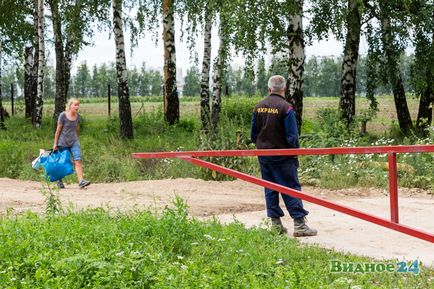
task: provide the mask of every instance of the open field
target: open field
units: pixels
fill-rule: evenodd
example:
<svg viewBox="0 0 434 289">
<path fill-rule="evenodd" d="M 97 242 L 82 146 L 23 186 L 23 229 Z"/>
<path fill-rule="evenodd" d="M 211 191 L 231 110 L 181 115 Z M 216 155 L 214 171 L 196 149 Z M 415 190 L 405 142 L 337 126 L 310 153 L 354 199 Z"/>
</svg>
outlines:
<svg viewBox="0 0 434 289">
<path fill-rule="evenodd" d="M 168 176 L 182 178 L 192 177 L 216 180 L 214 175 L 185 164 L 174 165 L 171 160 L 132 160 L 130 156 L 131 152 L 193 150 L 253 149 L 255 145 L 249 145 L 251 110 L 259 98 L 232 97 L 223 99 L 223 107 L 217 139 L 213 139 L 200 133 L 199 103 L 197 98 L 181 98 L 181 118 L 179 123 L 173 126 L 167 125 L 164 121 L 161 102 L 155 102 L 158 98 L 146 99 L 151 101 L 138 102 L 139 98 L 134 96 L 132 105 L 133 117 L 134 140 L 124 141 L 119 138 L 119 120 L 117 116 L 117 102 L 113 101 L 111 118 L 107 116 L 105 99 L 83 99 L 81 107 L 82 120 L 80 141 L 83 149 L 85 177 L 97 182 L 113 182 L 158 179 Z M 301 142 L 302 147 L 322 147 L 392 145 L 424 143 L 432 143 L 432 138 L 421 140 L 414 138 L 402 138 L 396 128 L 392 131 L 390 127 L 394 120 L 393 97 L 380 97 L 379 112 L 376 118 L 368 123 L 368 135 L 361 136 L 357 127 L 350 132 L 337 122 L 337 116 L 329 111 L 318 120 L 316 116 L 321 109 L 336 107 L 338 103 L 338 98 L 322 98 L 305 98 L 305 111 Z M 28 164 L 34 159 L 41 148 L 49 149 L 52 145 L 53 138 L 52 99 L 45 104 L 43 128 L 35 131 L 29 121 L 23 118 L 22 104 L 18 104 L 19 114 L 6 121 L 7 130 L 0 131 L 0 157 L 3 161 L 0 171 L 0 176 L 28 180 L 41 180 L 41 175 L 33 170 Z M 300 158 L 300 177 L 305 184 L 334 189 L 363 186 L 387 187 L 387 174 L 384 170 L 385 158 L 379 155 L 353 156 L 334 157 L 322 156 Z M 403 187 L 414 187 L 434 191 L 434 154 L 404 154 L 399 156 L 400 169 L 399 185 Z M 222 165 L 259 176 L 256 158 L 223 158 L 217 161 Z M 368 106 L 365 98 L 358 98 L 358 109 Z M 417 105 L 417 99 L 412 99 L 411 106 L 414 110 Z M 67 182 L 73 181 L 73 177 L 67 177 Z"/>
<path fill-rule="evenodd" d="M 367 131 L 371 133 L 381 134 L 389 130 L 392 123 L 397 123 L 396 110 L 392 96 L 377 96 L 378 103 L 378 114 L 367 125 Z M 339 97 L 305 97 L 303 114 L 304 118 L 310 121 L 315 122 L 317 112 L 321 109 L 326 108 L 338 108 L 339 102 Z M 105 99 L 99 98 L 97 99 L 87 99 L 81 106 L 80 110 L 83 116 L 108 116 L 108 107 Z M 140 113 L 153 112 L 163 109 L 163 102 L 138 102 L 139 97 L 134 97 L 135 102 L 131 102 L 133 118 Z M 182 97 L 180 100 L 180 113 L 181 117 L 188 115 L 193 115 L 199 117 L 200 111 L 199 99 L 193 101 L 191 97 L 184 101 Z M 417 116 L 417 112 L 419 104 L 419 100 L 409 95 L 407 99 L 412 119 L 415 120 Z M 369 103 L 367 99 L 359 96 L 356 100 L 356 114 L 358 115 L 363 111 L 368 109 Z M 53 115 L 54 106 L 50 100 L 49 104 L 44 105 L 44 115 Z M 111 111 L 111 115 L 117 115 L 118 109 L 116 100 L 112 100 Z M 5 108 L 10 112 L 10 101 L 4 101 Z M 228 98 L 223 97 L 223 100 L 228 99 L 235 99 L 238 97 L 235 96 Z M 22 114 L 22 109 L 17 113 Z M 223 114 L 225 109 L 223 105 Z"/>
</svg>

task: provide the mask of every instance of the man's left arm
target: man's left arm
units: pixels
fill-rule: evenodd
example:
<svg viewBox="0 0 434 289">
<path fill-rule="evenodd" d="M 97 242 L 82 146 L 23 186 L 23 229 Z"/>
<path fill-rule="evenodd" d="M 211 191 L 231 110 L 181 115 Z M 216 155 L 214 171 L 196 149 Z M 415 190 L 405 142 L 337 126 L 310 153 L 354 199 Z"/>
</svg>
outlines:
<svg viewBox="0 0 434 289">
<path fill-rule="evenodd" d="M 256 116 L 254 112 L 252 113 L 251 130 L 251 141 L 254 143 L 256 143 L 257 135 L 256 120 Z"/>
<path fill-rule="evenodd" d="M 290 106 L 288 110 L 286 113 L 284 123 L 285 131 L 285 135 L 286 141 L 290 149 L 291 148 L 299 148 L 299 144 L 298 131 L 296 119 L 294 109 Z"/>
</svg>

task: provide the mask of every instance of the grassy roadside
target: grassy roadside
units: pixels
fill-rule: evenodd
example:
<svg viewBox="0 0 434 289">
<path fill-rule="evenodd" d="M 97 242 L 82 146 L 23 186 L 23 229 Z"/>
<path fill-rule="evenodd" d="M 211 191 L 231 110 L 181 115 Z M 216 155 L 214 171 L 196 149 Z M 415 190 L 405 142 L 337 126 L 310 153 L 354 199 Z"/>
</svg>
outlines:
<svg viewBox="0 0 434 289">
<path fill-rule="evenodd" d="M 30 213 L 18 216 L 5 216 L 0 218 L 0 283 L 3 288 L 431 288 L 434 271 L 420 264 L 419 274 L 408 273 L 331 273 L 330 263 L 333 259 L 348 263 L 380 263 L 373 260 L 299 244 L 296 240 L 278 235 L 262 228 L 245 229 L 240 222 L 224 226 L 216 221 L 203 222 L 189 217 L 185 204 L 178 199 L 173 207 L 156 216 L 146 211 L 123 213 L 99 209 L 71 212 L 43 217 Z M 396 264 L 398 261 L 382 261 L 388 264 Z"/>
</svg>

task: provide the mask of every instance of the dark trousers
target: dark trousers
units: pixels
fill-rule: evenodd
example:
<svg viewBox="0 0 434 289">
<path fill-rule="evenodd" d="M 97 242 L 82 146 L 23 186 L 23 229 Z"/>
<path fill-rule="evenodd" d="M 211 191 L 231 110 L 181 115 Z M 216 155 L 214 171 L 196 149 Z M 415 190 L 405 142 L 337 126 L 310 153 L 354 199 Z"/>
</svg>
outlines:
<svg viewBox="0 0 434 289">
<path fill-rule="evenodd" d="M 301 191 L 301 186 L 298 179 L 298 158 L 278 157 L 259 157 L 259 161 L 261 170 L 262 178 L 265 180 L 272 182 L 297 190 Z M 279 205 L 279 192 L 266 188 L 265 189 L 265 196 L 267 212 L 267 217 L 275 218 L 284 216 L 284 212 Z M 301 218 L 307 215 L 308 211 L 303 208 L 303 204 L 301 199 L 292 197 L 285 194 L 281 194 L 290 216 L 294 219 Z"/>
</svg>

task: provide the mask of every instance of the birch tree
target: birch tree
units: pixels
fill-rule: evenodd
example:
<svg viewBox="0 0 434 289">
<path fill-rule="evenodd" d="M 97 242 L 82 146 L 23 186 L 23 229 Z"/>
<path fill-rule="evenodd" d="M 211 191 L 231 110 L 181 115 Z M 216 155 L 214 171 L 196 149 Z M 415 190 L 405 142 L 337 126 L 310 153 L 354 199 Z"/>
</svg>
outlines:
<svg viewBox="0 0 434 289">
<path fill-rule="evenodd" d="M 303 25 L 302 19 L 303 17 L 303 0 L 297 0 L 294 2 L 295 8 L 289 16 L 287 32 L 289 53 L 288 57 L 289 63 L 287 87 L 287 94 L 286 96 L 289 101 L 293 102 L 294 106 L 299 134 L 301 133 L 303 106 L 303 91 L 302 87 L 303 83 L 303 74 L 304 70 L 305 54 L 304 50 L 305 46 L 304 42 Z"/>
<path fill-rule="evenodd" d="M 342 66 L 341 89 L 341 93 L 339 107 L 341 113 L 341 117 L 345 122 L 348 127 L 353 121 L 355 114 L 355 109 L 356 103 L 355 99 L 356 91 L 356 71 L 359 53 L 359 47 L 361 31 L 361 0 L 347 0 L 346 32 L 346 36 Z"/>
<path fill-rule="evenodd" d="M 301 132 L 302 115 L 303 105 L 303 90 L 302 86 L 303 82 L 304 62 L 305 57 L 304 50 L 304 35 L 302 19 L 303 15 L 303 0 L 291 1 L 281 1 L 267 0 L 260 2 L 253 0 L 240 1 L 234 9 L 233 21 L 235 21 L 232 43 L 237 51 L 241 51 L 246 58 L 246 67 L 253 67 L 253 61 L 267 52 L 278 57 L 281 64 L 286 68 L 283 76 L 287 79 L 287 91 L 286 98 L 293 102 L 296 113 L 299 132 Z"/>
<path fill-rule="evenodd" d="M 201 76 L 200 101 L 201 110 L 200 110 L 202 129 L 205 133 L 209 131 L 210 115 L 210 103 L 209 82 L 210 78 L 211 56 L 211 36 L 213 20 L 213 15 L 209 4 L 206 5 L 205 12 L 204 37 L 204 47 Z"/>
<path fill-rule="evenodd" d="M 411 25 L 414 31 L 415 59 L 412 69 L 412 83 L 415 90 L 415 94 L 420 98 L 419 103 L 419 107 L 416 122 L 416 129 L 418 134 L 423 137 L 429 136 L 429 128 L 432 124 L 433 117 L 434 95 L 434 22 L 434 5 L 432 1 L 421 0 L 411 1 L 410 6 Z"/>
<path fill-rule="evenodd" d="M 405 135 L 411 135 L 414 131 L 414 127 L 409 110 L 405 93 L 404 85 L 400 69 L 400 56 L 404 53 L 404 49 L 409 40 L 409 31 L 408 19 L 409 15 L 406 7 L 408 7 L 406 0 L 402 0 L 394 2 L 390 1 L 374 1 L 364 0 L 363 4 L 370 16 L 371 21 L 368 24 L 367 38 L 369 43 L 368 58 L 368 70 L 371 75 L 368 79 L 368 92 L 367 96 L 371 96 L 375 83 L 380 81 L 390 83 L 392 89 L 398 122 L 401 132 Z M 376 62 L 381 62 L 381 67 L 375 67 Z M 377 79 L 373 79 L 372 75 L 374 75 Z"/>
<path fill-rule="evenodd" d="M 222 29 L 220 29 L 220 41 L 219 45 L 218 54 L 216 58 L 213 79 L 213 89 L 212 100 L 211 123 L 211 131 L 216 132 L 217 130 L 221 108 L 222 79 L 223 71 L 224 67 L 223 66 L 225 62 L 225 44 L 224 37 Z M 224 25 L 221 22 L 220 25 Z"/>
<path fill-rule="evenodd" d="M 33 4 L 33 0 L 4 0 L 0 2 L 0 44 L 2 47 L 3 57 L 13 63 L 19 66 L 22 62 L 22 59 L 25 46 L 30 44 L 33 33 L 36 32 L 32 27 L 29 17 L 34 9 Z M 30 115 L 26 101 L 26 116 Z"/>
<path fill-rule="evenodd" d="M 218 128 L 218 124 L 220 117 L 221 109 L 221 104 L 222 86 L 230 59 L 230 50 L 233 48 L 238 49 L 235 45 L 237 39 L 236 38 L 235 33 L 237 26 L 235 19 L 242 20 L 237 16 L 241 16 L 240 12 L 240 2 L 227 1 L 218 2 L 214 7 L 216 15 L 218 15 L 219 37 L 219 46 L 217 55 L 214 61 L 213 82 L 213 91 L 211 103 L 212 104 L 211 111 L 211 132 L 216 133 Z"/>
<path fill-rule="evenodd" d="M 177 7 L 177 12 L 180 16 L 181 20 L 186 19 L 186 21 L 182 21 L 183 26 L 187 32 L 187 40 L 190 50 L 190 59 L 194 54 L 193 50 L 196 44 L 196 39 L 199 33 L 199 26 L 201 29 L 201 33 L 203 36 L 203 54 L 200 85 L 200 107 L 201 129 L 203 133 L 209 133 L 211 121 L 210 93 L 209 80 L 210 82 L 211 60 L 211 52 L 212 46 L 211 41 L 212 29 L 214 17 L 218 10 L 223 4 L 220 2 L 212 0 L 207 1 L 201 0 L 179 0 Z"/>
<path fill-rule="evenodd" d="M 55 108 L 53 116 L 55 126 L 59 114 L 64 111 L 66 102 L 68 97 L 72 60 L 74 55 L 76 55 L 82 46 L 87 44 L 87 38 L 92 38 L 94 32 L 92 29 L 92 24 L 110 17 L 105 12 L 109 10 L 110 4 L 105 1 L 99 1 L 97 4 L 90 0 L 47 0 L 51 10 L 51 16 L 53 29 L 55 53 L 56 57 L 56 81 Z"/>
<path fill-rule="evenodd" d="M 394 38 L 394 28 L 391 21 L 391 4 L 380 1 L 379 7 L 380 11 L 379 13 L 380 17 L 382 42 L 385 55 L 387 62 L 387 68 L 389 80 L 392 87 L 395 105 L 399 126 L 402 132 L 407 135 L 414 131 L 414 127 L 411 118 L 406 98 L 402 77 L 399 68 L 399 55 L 402 51 L 402 49 L 394 43 L 398 40 Z"/>
<path fill-rule="evenodd" d="M 33 118 L 33 124 L 36 128 L 40 128 L 42 125 L 43 101 L 43 95 L 44 91 L 43 84 L 44 77 L 45 57 L 44 21 L 44 0 L 37 0 L 38 30 L 38 63 L 37 86 L 37 93 L 35 101 L 35 110 Z"/>
<path fill-rule="evenodd" d="M 131 106 L 129 97 L 128 76 L 125 53 L 125 46 L 122 22 L 122 12 L 123 0 L 113 0 L 113 24 L 116 49 L 116 66 L 118 85 L 119 110 L 120 124 L 120 136 L 124 139 L 133 139 L 133 132 L 131 110 Z"/>
<path fill-rule="evenodd" d="M 319 40 L 326 38 L 331 34 L 344 43 L 343 57 L 341 69 L 339 110 L 341 118 L 348 127 L 354 121 L 356 103 L 355 99 L 356 91 L 357 75 L 356 71 L 359 53 L 359 46 L 362 29 L 363 4 L 362 0 L 320 0 L 312 3 L 312 6 L 309 11 L 313 16 L 308 32 L 312 40 L 313 35 Z"/>
<path fill-rule="evenodd" d="M 24 74 L 24 88 L 25 110 L 25 117 L 27 118 L 31 118 L 32 116 L 32 111 L 33 105 L 32 106 L 33 97 L 32 99 L 33 83 L 33 77 L 32 68 L 34 64 L 33 52 L 33 48 L 31 46 L 27 46 L 25 49 L 25 53 Z"/>
<path fill-rule="evenodd" d="M 420 97 L 419 106 L 416 123 L 416 128 L 420 136 L 425 137 L 429 135 L 428 129 L 432 125 L 433 121 L 434 91 L 433 84 L 434 86 L 434 69 L 433 65 L 434 61 L 434 33 L 431 34 L 431 43 L 422 41 L 422 39 L 417 42 L 416 51 L 416 62 L 415 64 L 416 70 L 423 70 L 419 72 L 419 81 L 415 84 L 416 88 L 416 94 Z"/>
<path fill-rule="evenodd" d="M 62 20 L 59 11 L 59 0 L 48 0 L 48 4 L 50 5 L 52 22 L 53 27 L 54 41 L 55 52 L 56 62 L 56 82 L 55 105 L 54 113 L 53 117 L 54 129 L 56 129 L 57 125 L 57 119 L 61 112 L 65 110 L 66 101 L 67 95 L 66 86 L 66 82 L 69 82 L 69 78 L 68 81 L 65 76 L 66 67 L 64 50 L 62 30 Z"/>
<path fill-rule="evenodd" d="M 31 77 L 30 79 L 31 83 L 31 87 L 29 99 L 30 99 L 29 103 L 30 107 L 29 106 L 29 111 L 31 111 L 31 120 L 33 125 L 35 124 L 36 102 L 38 91 L 38 73 L 39 69 L 38 67 L 39 63 L 38 58 L 39 60 L 39 27 L 38 10 L 39 12 L 38 5 L 38 0 L 33 0 L 33 44 L 32 42 L 33 50 L 33 63 L 31 71 Z"/>
<path fill-rule="evenodd" d="M 179 100 L 176 83 L 176 64 L 175 41 L 174 12 L 174 4 L 172 0 L 163 0 L 163 35 L 164 57 L 164 112 L 165 119 L 171 126 L 179 121 Z"/>
</svg>

